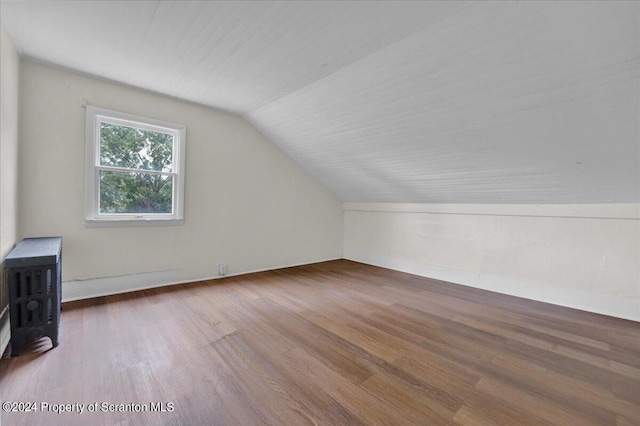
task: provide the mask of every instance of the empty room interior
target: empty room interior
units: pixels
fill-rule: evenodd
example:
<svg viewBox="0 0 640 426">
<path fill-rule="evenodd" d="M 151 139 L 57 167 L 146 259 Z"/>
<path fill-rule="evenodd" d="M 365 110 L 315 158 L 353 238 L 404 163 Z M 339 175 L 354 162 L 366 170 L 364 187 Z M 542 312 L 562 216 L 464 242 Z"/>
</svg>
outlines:
<svg viewBox="0 0 640 426">
<path fill-rule="evenodd" d="M 640 425 L 640 1 L 0 1 L 1 40 L 0 177 L 0 425 Z"/>
</svg>

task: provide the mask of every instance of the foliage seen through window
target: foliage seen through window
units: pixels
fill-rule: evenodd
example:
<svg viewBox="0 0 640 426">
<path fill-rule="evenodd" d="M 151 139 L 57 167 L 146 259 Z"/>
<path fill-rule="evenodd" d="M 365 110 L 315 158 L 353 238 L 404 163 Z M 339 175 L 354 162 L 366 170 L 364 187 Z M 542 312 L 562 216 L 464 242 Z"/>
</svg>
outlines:
<svg viewBox="0 0 640 426">
<path fill-rule="evenodd" d="M 126 213 L 172 213 L 173 183 L 174 178 L 171 174 L 174 142 L 173 135 L 164 133 L 109 123 L 100 122 L 100 166 L 107 166 L 110 170 L 100 170 L 100 201 L 99 206 L 101 214 Z M 110 168 L 134 169 L 132 170 L 119 170 Z"/>
</svg>

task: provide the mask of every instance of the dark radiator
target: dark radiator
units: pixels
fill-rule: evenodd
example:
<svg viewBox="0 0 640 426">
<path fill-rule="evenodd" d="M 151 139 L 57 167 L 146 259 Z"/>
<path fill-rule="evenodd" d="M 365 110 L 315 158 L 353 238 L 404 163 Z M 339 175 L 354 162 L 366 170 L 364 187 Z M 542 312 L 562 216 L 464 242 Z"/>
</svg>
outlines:
<svg viewBox="0 0 640 426">
<path fill-rule="evenodd" d="M 26 341 L 45 336 L 49 337 L 54 347 L 58 346 L 58 336 L 61 300 L 61 250 L 62 240 L 59 236 L 49 238 L 30 238 L 22 240 L 5 258 L 4 265 L 7 271 L 7 278 L 9 290 L 9 305 L 10 315 L 12 356 L 19 355 L 21 345 Z"/>
<path fill-rule="evenodd" d="M 5 312 L 9 306 L 9 296 L 7 283 L 6 278 L 6 274 L 2 270 L 2 277 L 0 277 L 0 319 L 2 318 Z"/>
</svg>

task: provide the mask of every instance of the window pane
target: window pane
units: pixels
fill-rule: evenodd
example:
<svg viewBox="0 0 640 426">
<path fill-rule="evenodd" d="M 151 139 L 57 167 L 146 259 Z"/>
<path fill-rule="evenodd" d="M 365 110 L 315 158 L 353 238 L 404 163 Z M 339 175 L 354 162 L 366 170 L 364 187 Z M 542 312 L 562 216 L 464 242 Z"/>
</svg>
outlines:
<svg viewBox="0 0 640 426">
<path fill-rule="evenodd" d="M 100 170 L 100 214 L 137 213 L 143 214 L 150 213 L 161 213 L 172 214 L 173 177 L 143 173 L 119 172 Z"/>
<path fill-rule="evenodd" d="M 100 165 L 109 166 L 170 172 L 172 171 L 173 135 L 114 124 L 101 122 L 100 127 Z"/>
</svg>

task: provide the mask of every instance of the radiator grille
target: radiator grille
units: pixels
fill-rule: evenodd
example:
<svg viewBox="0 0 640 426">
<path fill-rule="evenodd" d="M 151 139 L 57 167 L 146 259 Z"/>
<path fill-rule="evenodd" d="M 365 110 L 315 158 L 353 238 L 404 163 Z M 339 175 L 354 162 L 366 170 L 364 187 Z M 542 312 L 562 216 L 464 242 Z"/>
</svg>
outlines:
<svg viewBox="0 0 640 426">
<path fill-rule="evenodd" d="M 5 258 L 6 279 L 8 283 L 9 295 L 9 305 L 11 336 L 11 356 L 19 355 L 22 343 L 45 336 L 50 338 L 53 346 L 58 346 L 61 293 L 61 247 L 62 239 L 58 237 L 24 238 Z"/>
<path fill-rule="evenodd" d="M 17 312 L 16 321 L 15 328 L 32 327 L 51 323 L 53 319 L 52 300 L 55 296 L 52 292 L 52 268 L 28 269 L 19 268 L 11 271 L 14 275 L 10 281 L 15 287 L 15 298 L 12 302 Z"/>
</svg>

